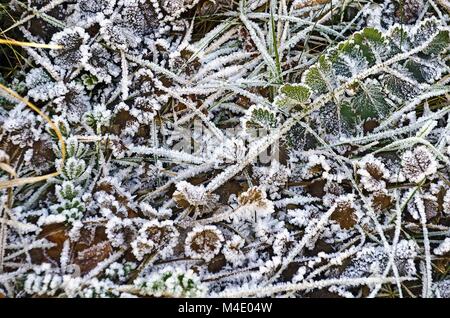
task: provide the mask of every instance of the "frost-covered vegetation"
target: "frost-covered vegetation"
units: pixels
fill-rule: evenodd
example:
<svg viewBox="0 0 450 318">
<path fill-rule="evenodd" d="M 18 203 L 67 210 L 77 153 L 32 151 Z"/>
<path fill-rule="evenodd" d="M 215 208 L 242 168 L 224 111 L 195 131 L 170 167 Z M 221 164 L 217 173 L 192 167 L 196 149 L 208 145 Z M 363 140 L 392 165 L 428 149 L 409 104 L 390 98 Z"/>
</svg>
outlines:
<svg viewBox="0 0 450 318">
<path fill-rule="evenodd" d="M 0 3 L 0 297 L 388 297 L 450 297 L 450 27 L 450 1 L 444 0 L 13 0 Z"/>
</svg>

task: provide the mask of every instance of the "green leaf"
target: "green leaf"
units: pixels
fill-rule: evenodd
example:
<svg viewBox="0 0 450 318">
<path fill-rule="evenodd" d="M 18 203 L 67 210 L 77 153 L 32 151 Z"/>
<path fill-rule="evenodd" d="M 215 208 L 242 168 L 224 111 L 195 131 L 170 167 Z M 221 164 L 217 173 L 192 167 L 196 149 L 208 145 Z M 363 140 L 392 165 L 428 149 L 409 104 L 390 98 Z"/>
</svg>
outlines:
<svg viewBox="0 0 450 318">
<path fill-rule="evenodd" d="M 393 75 L 386 75 L 382 81 L 383 85 L 387 90 L 387 91 L 395 96 L 401 100 L 410 100 L 417 96 L 420 92 L 420 89 L 412 84 L 397 77 Z"/>
<path fill-rule="evenodd" d="M 385 38 L 382 33 L 378 30 L 374 28 L 370 27 L 368 27 L 364 29 L 356 36 L 357 38 L 359 34 L 360 35 L 364 42 L 372 43 L 374 45 L 382 47 L 383 46 L 385 42 Z"/>
<path fill-rule="evenodd" d="M 386 59 L 393 55 L 391 45 L 386 41 L 386 37 L 378 30 L 374 28 L 365 28 L 362 32 L 355 34 L 355 42 L 360 46 L 364 56 L 369 62 L 370 66 L 374 65 L 377 61 L 381 61 Z"/>
<path fill-rule="evenodd" d="M 279 90 L 279 96 L 276 97 L 275 103 L 278 107 L 295 106 L 301 105 L 308 101 L 311 95 L 311 89 L 305 85 L 301 84 L 286 84 L 281 86 Z"/>
<path fill-rule="evenodd" d="M 355 127 L 358 122 L 358 117 L 356 113 L 349 102 L 342 102 L 339 107 L 341 120 L 343 125 L 347 130 L 351 130 Z"/>
<path fill-rule="evenodd" d="M 361 72 L 368 68 L 369 64 L 368 60 L 364 57 L 362 52 L 359 50 L 354 50 L 354 51 L 346 53 L 341 54 L 336 60 L 333 64 L 333 67 L 335 71 L 335 74 L 345 81 L 352 77 L 357 76 Z"/>
<path fill-rule="evenodd" d="M 413 78 L 420 82 L 425 82 L 432 83 L 441 76 L 442 71 L 445 68 L 438 62 L 434 60 L 425 60 L 417 57 L 415 60 L 409 59 L 405 62 L 405 68 L 415 77 Z"/>
<path fill-rule="evenodd" d="M 333 80 L 334 76 L 331 62 L 323 54 L 319 59 L 317 65 L 313 66 L 307 70 L 304 76 L 304 83 L 310 87 L 314 93 L 319 94 L 323 94 L 329 92 L 331 87 L 333 90 L 335 81 Z"/>
<path fill-rule="evenodd" d="M 437 55 L 449 49 L 450 45 L 450 40 L 449 31 L 445 30 L 446 31 L 440 31 L 434 38 L 431 42 L 423 51 L 424 54 L 429 55 Z"/>
<path fill-rule="evenodd" d="M 387 98 L 383 92 L 381 85 L 377 82 L 373 80 L 368 80 L 363 83 L 359 83 L 359 87 L 355 96 L 351 99 L 352 106 L 355 111 L 357 116 L 363 120 L 370 118 L 379 118 L 389 113 L 389 104 L 386 102 Z"/>
<path fill-rule="evenodd" d="M 276 127 L 278 121 L 275 112 L 263 106 L 251 106 L 244 120 L 244 128 L 262 128 L 271 129 Z"/>
<path fill-rule="evenodd" d="M 307 101 L 310 98 L 311 92 L 310 88 L 305 85 L 301 84 L 285 84 L 280 88 L 280 92 L 284 94 L 289 98 L 299 103 L 303 103 Z"/>
</svg>

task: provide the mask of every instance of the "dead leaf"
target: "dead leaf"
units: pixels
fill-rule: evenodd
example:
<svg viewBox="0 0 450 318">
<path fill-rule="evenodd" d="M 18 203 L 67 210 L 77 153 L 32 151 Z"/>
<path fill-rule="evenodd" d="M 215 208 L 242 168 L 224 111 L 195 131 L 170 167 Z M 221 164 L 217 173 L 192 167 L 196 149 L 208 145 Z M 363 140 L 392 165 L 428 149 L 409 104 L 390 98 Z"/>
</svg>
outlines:
<svg viewBox="0 0 450 318">
<path fill-rule="evenodd" d="M 336 207 L 330 218 L 331 219 L 337 221 L 342 229 L 349 229 L 353 227 L 357 222 L 356 216 L 355 213 L 356 211 L 349 202 L 339 202 Z"/>
<path fill-rule="evenodd" d="M 51 242 L 57 245 L 47 250 L 45 254 L 53 260 L 58 261 L 60 257 L 64 242 L 68 239 L 67 226 L 63 223 L 57 223 L 43 226 L 42 231 L 39 233 L 38 238 L 44 238 Z M 34 255 L 38 257 L 38 253 Z"/>
<path fill-rule="evenodd" d="M 90 271 L 96 267 L 98 263 L 108 258 L 112 251 L 112 247 L 109 241 L 103 241 L 91 247 L 79 252 L 75 259 L 74 263 L 79 265 L 82 275 Z"/>
</svg>

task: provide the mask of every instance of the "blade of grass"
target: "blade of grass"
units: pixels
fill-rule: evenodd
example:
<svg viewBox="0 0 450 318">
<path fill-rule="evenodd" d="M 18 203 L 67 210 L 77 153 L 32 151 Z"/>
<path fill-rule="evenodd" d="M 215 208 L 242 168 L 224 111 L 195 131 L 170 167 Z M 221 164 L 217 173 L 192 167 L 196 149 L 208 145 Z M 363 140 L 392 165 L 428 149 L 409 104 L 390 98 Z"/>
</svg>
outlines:
<svg viewBox="0 0 450 318">
<path fill-rule="evenodd" d="M 5 86 L 0 83 L 0 90 L 1 90 L 8 95 L 18 100 L 26 105 L 34 111 L 44 119 L 56 133 L 58 139 L 61 144 L 61 151 L 62 163 L 59 169 L 55 172 L 41 176 L 36 177 L 16 178 L 10 180 L 4 181 L 0 181 L 0 189 L 10 188 L 14 186 L 18 186 L 26 184 L 34 183 L 45 180 L 49 178 L 57 176 L 60 174 L 63 167 L 66 156 L 66 148 L 64 140 L 61 132 L 56 124 L 45 114 L 36 106 L 27 100 L 25 99 L 9 88 Z M 15 176 L 11 174 L 12 178 Z"/>
</svg>

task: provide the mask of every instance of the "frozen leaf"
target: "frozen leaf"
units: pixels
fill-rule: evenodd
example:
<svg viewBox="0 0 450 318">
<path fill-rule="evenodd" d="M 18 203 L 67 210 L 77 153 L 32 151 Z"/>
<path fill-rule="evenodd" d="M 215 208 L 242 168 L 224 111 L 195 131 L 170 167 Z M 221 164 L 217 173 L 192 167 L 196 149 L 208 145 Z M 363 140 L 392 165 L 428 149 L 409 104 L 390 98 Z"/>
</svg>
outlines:
<svg viewBox="0 0 450 318">
<path fill-rule="evenodd" d="M 263 106 L 257 106 L 253 105 L 248 109 L 247 114 L 243 120 L 244 127 L 249 128 L 254 127 L 259 128 L 272 129 L 277 126 L 278 120 L 275 112 Z"/>
<path fill-rule="evenodd" d="M 174 192 L 173 197 L 178 206 L 185 208 L 190 206 L 195 207 L 199 207 L 212 208 L 214 204 L 218 199 L 217 195 L 212 194 L 208 193 L 203 185 L 195 186 L 185 181 L 181 181 L 176 186 L 177 190 Z"/>
<path fill-rule="evenodd" d="M 308 69 L 305 73 L 303 78 L 303 82 L 310 87 L 315 94 L 321 94 L 326 93 L 333 89 L 335 85 L 333 80 L 334 76 L 331 63 L 323 54 L 319 59 L 318 64 Z"/>
<path fill-rule="evenodd" d="M 357 212 L 357 208 L 354 203 L 354 196 L 351 195 L 338 198 L 333 208 L 333 212 L 330 218 L 331 220 L 335 220 L 339 225 L 343 229 L 349 229 L 353 227 L 357 223 L 358 219 Z"/>
<path fill-rule="evenodd" d="M 145 222 L 143 226 L 139 229 L 139 236 L 131 244 L 133 251 L 133 253 L 138 260 L 142 260 L 145 255 L 155 252 L 157 252 L 164 257 L 171 254 L 173 246 L 177 243 L 179 234 L 172 221 L 163 221 L 161 222 L 154 220 L 153 221 Z"/>
<path fill-rule="evenodd" d="M 81 273 L 86 273 L 95 268 L 98 264 L 98 263 L 102 261 L 108 257 L 112 251 L 112 247 L 108 241 L 104 241 L 90 247 L 84 250 L 79 252 L 76 257 L 74 263 L 80 266 Z"/>
<path fill-rule="evenodd" d="M 362 159 L 358 164 L 361 168 L 357 171 L 361 178 L 361 182 L 367 191 L 380 191 L 386 188 L 386 180 L 388 180 L 390 175 L 389 170 L 385 166 L 379 159 L 375 158 L 371 155 L 370 155 Z"/>
<path fill-rule="evenodd" d="M 136 279 L 132 284 L 137 287 L 141 294 L 145 296 L 164 297 L 200 297 L 204 295 L 206 287 L 201 283 L 199 276 L 190 269 L 167 267 L 163 269 L 141 278 Z"/>
<path fill-rule="evenodd" d="M 411 151 L 409 150 L 404 153 L 402 157 L 402 168 L 405 175 L 407 179 L 413 182 L 418 183 L 428 176 L 432 175 L 436 172 L 437 168 L 437 164 L 436 160 L 429 150 L 424 146 L 419 146 Z"/>
<path fill-rule="evenodd" d="M 385 189 L 384 191 L 380 191 L 373 193 L 372 198 L 372 204 L 375 210 L 378 211 L 382 211 L 391 207 L 394 202 L 394 197 L 388 194 L 388 193 Z"/>
<path fill-rule="evenodd" d="M 64 69 L 71 69 L 79 66 L 82 62 L 83 55 L 83 51 L 87 50 L 87 46 L 86 44 L 89 38 L 88 34 L 82 28 L 78 27 L 70 28 L 55 34 L 52 38 L 52 44 L 61 46 L 61 49 L 51 51 L 51 55 L 55 58 L 55 63 L 60 67 Z"/>
<path fill-rule="evenodd" d="M 25 82 L 27 88 L 29 96 L 38 101 L 40 100 L 45 101 L 49 100 L 62 95 L 67 92 L 67 86 L 60 82 L 56 83 L 52 81 L 49 75 L 41 68 L 32 69 L 27 75 Z"/>
<path fill-rule="evenodd" d="M 266 193 L 263 188 L 259 187 L 251 187 L 246 191 L 242 193 L 238 196 L 238 202 L 240 206 L 245 208 L 245 210 L 251 211 L 263 215 L 271 214 L 274 210 L 273 202 L 268 199 Z"/>
<path fill-rule="evenodd" d="M 383 92 L 381 85 L 375 81 L 369 80 L 363 83 L 360 82 L 355 96 L 352 99 L 352 106 L 355 111 L 356 115 L 362 119 L 375 118 L 383 118 L 383 116 L 389 113 L 389 105 L 386 101 L 387 97 Z"/>
<path fill-rule="evenodd" d="M 296 107 L 300 106 L 308 101 L 310 97 L 311 93 L 310 88 L 302 84 L 285 84 L 279 88 L 279 94 L 275 103 L 279 107 L 293 106 Z"/>
<path fill-rule="evenodd" d="M 222 242 L 225 240 L 221 232 L 217 227 L 213 226 L 197 226 L 189 233 L 186 239 L 185 248 L 186 255 L 196 258 L 201 258 L 207 261 L 211 260 L 214 256 L 218 254 L 222 246 Z"/>
</svg>

